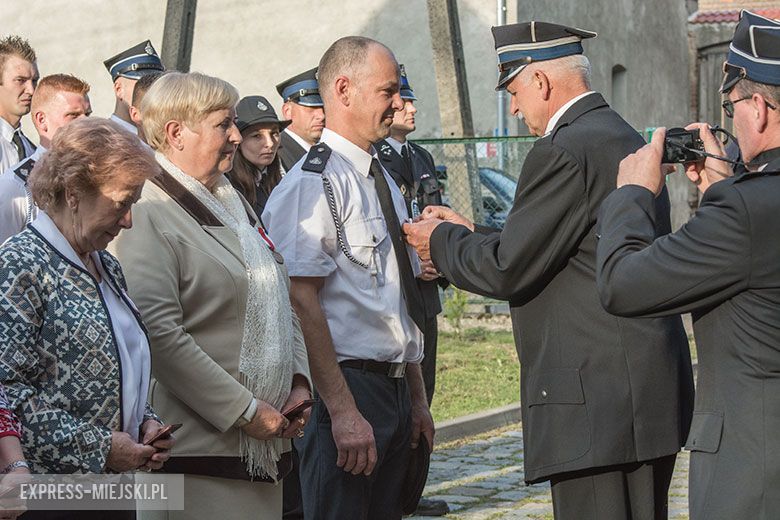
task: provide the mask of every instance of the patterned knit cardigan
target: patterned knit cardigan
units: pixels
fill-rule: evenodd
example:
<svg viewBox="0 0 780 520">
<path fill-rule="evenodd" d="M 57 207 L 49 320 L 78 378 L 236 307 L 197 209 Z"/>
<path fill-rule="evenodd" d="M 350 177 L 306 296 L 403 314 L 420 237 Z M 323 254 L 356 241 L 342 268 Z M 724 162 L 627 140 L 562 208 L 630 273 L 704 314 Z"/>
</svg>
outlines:
<svg viewBox="0 0 780 520">
<path fill-rule="evenodd" d="M 15 410 L 24 426 L 21 440 L 25 456 L 34 473 L 100 473 L 108 471 L 105 465 L 111 445 L 111 432 L 122 430 L 121 364 L 110 316 L 95 279 L 89 272 L 71 262 L 33 229 L 29 227 L 0 246 L 0 381 L 5 387 L 11 409 Z M 126 283 L 118 261 L 106 251 L 99 251 L 109 284 L 120 288 L 127 304 Z M 147 404 L 145 419 L 159 420 Z M 140 323 L 140 317 L 132 303 L 130 307 Z"/>
</svg>

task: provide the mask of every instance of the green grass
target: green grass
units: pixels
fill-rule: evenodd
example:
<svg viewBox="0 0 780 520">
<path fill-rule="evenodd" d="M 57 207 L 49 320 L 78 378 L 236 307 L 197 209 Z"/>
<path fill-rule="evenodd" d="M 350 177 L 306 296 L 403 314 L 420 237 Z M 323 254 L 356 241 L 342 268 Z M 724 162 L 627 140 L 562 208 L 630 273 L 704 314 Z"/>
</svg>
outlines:
<svg viewBox="0 0 780 520">
<path fill-rule="evenodd" d="M 446 420 L 518 402 L 520 394 L 519 377 L 519 366 L 510 324 L 507 319 L 506 329 L 492 330 L 481 327 L 466 328 L 459 339 L 454 332 L 440 331 L 437 356 L 436 389 L 432 406 L 432 413 L 435 421 Z M 690 335 L 691 355 L 695 363 L 696 357 L 695 342 Z"/>
<path fill-rule="evenodd" d="M 441 421 L 517 402 L 519 401 L 519 366 L 511 330 L 487 330 L 483 328 L 471 328 L 464 330 L 461 338 L 450 332 L 440 332 L 437 353 L 437 365 L 436 388 L 432 409 L 434 420 Z"/>
</svg>

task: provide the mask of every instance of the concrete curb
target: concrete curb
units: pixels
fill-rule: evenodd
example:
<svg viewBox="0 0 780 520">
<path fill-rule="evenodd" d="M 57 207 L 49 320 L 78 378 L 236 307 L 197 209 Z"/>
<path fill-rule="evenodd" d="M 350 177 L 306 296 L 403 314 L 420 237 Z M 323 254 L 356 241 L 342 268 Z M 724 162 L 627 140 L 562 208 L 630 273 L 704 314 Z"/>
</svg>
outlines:
<svg viewBox="0 0 780 520">
<path fill-rule="evenodd" d="M 475 435 L 513 424 L 519 424 L 521 420 L 521 403 L 516 403 L 440 422 L 435 425 L 436 430 L 435 439 L 437 443 L 447 442 Z M 698 362 L 693 362 L 693 375 L 695 381 L 698 371 Z"/>
<path fill-rule="evenodd" d="M 491 430 L 520 422 L 521 418 L 521 407 L 520 402 L 476 413 L 441 422 L 435 425 L 436 429 L 435 439 L 437 443 L 447 442 L 471 436 Z"/>
</svg>

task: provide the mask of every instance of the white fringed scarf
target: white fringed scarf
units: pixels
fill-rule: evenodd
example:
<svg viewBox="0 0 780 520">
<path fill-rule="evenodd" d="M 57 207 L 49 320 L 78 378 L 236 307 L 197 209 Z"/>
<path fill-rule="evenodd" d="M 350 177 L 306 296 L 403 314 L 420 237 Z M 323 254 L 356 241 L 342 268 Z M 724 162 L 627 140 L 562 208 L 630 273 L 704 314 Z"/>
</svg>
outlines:
<svg viewBox="0 0 780 520">
<path fill-rule="evenodd" d="M 239 362 L 241 382 L 258 399 L 280 409 L 289 396 L 293 372 L 293 350 L 295 330 L 287 286 L 273 255 L 257 230 L 251 226 L 244 206 L 235 190 L 225 176 L 221 176 L 211 192 L 200 182 L 186 174 L 157 151 L 156 158 L 159 164 L 202 203 L 226 226 L 239 238 L 248 280 L 248 295 Z M 247 470 L 252 477 L 268 477 L 277 480 L 277 461 L 281 458 L 282 444 L 280 439 L 264 441 L 252 438 L 240 430 L 239 456 L 247 465 Z"/>
</svg>

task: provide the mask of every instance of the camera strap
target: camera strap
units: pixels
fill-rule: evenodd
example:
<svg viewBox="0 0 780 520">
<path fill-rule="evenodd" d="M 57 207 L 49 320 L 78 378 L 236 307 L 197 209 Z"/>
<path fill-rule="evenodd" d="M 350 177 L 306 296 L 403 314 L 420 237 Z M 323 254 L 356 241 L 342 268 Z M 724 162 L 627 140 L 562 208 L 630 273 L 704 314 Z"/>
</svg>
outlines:
<svg viewBox="0 0 780 520">
<path fill-rule="evenodd" d="M 735 165 L 743 166 L 746 167 L 753 166 L 753 163 L 747 163 L 734 159 L 713 154 L 694 148 L 683 146 L 683 148 L 703 158 L 712 158 Z M 725 145 L 730 141 L 738 144 L 737 140 L 733 134 L 718 125 L 710 127 L 711 132 L 717 137 L 718 133 L 723 134 L 724 138 L 720 142 Z"/>
</svg>

